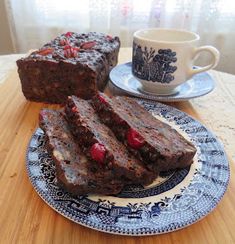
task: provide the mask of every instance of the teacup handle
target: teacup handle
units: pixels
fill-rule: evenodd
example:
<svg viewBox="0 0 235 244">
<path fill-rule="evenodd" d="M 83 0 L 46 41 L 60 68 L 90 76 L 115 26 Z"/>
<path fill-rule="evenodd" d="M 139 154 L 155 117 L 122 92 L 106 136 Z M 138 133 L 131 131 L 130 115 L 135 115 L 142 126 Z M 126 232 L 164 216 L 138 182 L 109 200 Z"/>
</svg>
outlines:
<svg viewBox="0 0 235 244">
<path fill-rule="evenodd" d="M 197 47 L 194 53 L 194 57 L 196 57 L 199 53 L 203 51 L 207 51 L 207 52 L 211 53 L 213 58 L 212 63 L 206 66 L 195 69 L 191 69 L 191 76 L 196 74 L 199 73 L 206 71 L 213 68 L 217 65 L 219 61 L 220 55 L 219 51 L 214 47 L 212 46 L 202 46 L 198 48 Z"/>
</svg>

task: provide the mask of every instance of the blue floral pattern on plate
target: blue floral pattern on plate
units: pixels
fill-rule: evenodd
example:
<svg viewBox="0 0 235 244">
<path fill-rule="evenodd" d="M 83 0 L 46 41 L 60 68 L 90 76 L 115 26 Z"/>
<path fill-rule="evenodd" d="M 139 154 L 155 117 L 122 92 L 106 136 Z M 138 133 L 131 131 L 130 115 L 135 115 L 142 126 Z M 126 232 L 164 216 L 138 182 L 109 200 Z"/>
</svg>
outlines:
<svg viewBox="0 0 235 244">
<path fill-rule="evenodd" d="M 172 107 L 160 103 L 141 100 L 138 100 L 147 110 L 178 129 L 197 147 L 197 154 L 193 164 L 189 167 L 185 169 L 161 173 L 154 183 L 146 187 L 139 185 L 126 186 L 121 193 L 115 196 L 90 195 L 73 197 L 58 187 L 55 175 L 55 167 L 52 159 L 45 148 L 45 137 L 43 131 L 38 128 L 32 137 L 28 147 L 26 166 L 31 183 L 37 192 L 46 203 L 62 215 L 75 222 L 97 230 L 116 234 L 131 235 L 150 235 L 170 232 L 192 224 L 205 216 L 214 209 L 226 191 L 229 179 L 229 165 L 223 148 L 215 136 L 204 126 L 186 114 Z"/>
<path fill-rule="evenodd" d="M 139 81 L 132 75 L 132 64 L 131 62 L 125 63 L 117 66 L 112 69 L 109 76 L 110 78 L 111 84 L 127 94 L 138 97 L 157 101 L 172 102 L 182 101 L 187 100 L 205 95 L 212 91 L 214 89 L 215 85 L 214 81 L 210 75 L 206 72 L 197 74 L 191 79 L 181 85 L 177 89 L 179 90 L 175 94 L 171 95 L 157 95 L 145 92 L 141 89 L 141 85 Z"/>
</svg>

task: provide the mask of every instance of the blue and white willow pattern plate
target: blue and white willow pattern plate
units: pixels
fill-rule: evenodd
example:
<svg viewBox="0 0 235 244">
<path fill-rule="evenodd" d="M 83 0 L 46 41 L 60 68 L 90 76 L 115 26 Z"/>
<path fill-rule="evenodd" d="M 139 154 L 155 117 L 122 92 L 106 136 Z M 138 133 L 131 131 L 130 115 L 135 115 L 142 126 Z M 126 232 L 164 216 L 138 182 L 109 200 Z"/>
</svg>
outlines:
<svg viewBox="0 0 235 244">
<path fill-rule="evenodd" d="M 140 100 L 139 101 L 144 107 L 155 116 L 171 125 L 193 143 L 197 148 L 197 154 L 191 167 L 183 169 L 161 173 L 154 183 L 146 187 L 139 185 L 132 185 L 126 186 L 121 193 L 115 196 L 89 195 L 73 197 L 58 187 L 55 175 L 55 166 L 45 147 L 45 137 L 43 131 L 38 128 L 32 137 L 28 147 L 27 156 L 27 169 L 30 180 L 33 186 L 37 192 L 46 203 L 60 214 L 75 222 L 93 229 L 114 234 L 131 235 L 150 235 L 170 232 L 187 226 L 201 219 L 214 209 L 226 191 L 229 179 L 229 165 L 223 148 L 216 138 L 208 129 L 188 115 L 172 107 L 160 103 Z"/>
<path fill-rule="evenodd" d="M 109 76 L 111 83 L 122 91 L 130 95 L 135 96 L 141 98 L 165 102 L 174 102 L 187 100 L 205 95 L 212 91 L 215 87 L 214 81 L 210 75 L 206 72 L 200 73 L 194 76 L 189 80 L 178 87 L 178 91 L 174 94 L 170 95 L 157 95 L 149 93 L 142 91 L 141 87 L 141 83 L 132 75 L 132 63 L 128 62 L 117 66 L 112 69 Z"/>
</svg>

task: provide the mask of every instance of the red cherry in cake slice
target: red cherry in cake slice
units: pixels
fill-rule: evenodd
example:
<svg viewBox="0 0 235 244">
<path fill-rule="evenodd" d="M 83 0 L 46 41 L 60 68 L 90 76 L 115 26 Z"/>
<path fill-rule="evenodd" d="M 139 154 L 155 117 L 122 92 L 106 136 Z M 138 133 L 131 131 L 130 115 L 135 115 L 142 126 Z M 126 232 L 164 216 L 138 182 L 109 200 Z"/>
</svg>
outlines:
<svg viewBox="0 0 235 244">
<path fill-rule="evenodd" d="M 142 147 L 144 143 L 144 139 L 137 131 L 132 128 L 130 128 L 127 132 L 127 139 L 129 146 L 135 149 L 138 149 Z"/>
<path fill-rule="evenodd" d="M 96 161 L 101 164 L 105 163 L 104 162 L 105 155 L 106 153 L 106 149 L 104 145 L 100 143 L 97 143 L 93 144 L 90 150 L 90 152 L 92 159 Z"/>
</svg>

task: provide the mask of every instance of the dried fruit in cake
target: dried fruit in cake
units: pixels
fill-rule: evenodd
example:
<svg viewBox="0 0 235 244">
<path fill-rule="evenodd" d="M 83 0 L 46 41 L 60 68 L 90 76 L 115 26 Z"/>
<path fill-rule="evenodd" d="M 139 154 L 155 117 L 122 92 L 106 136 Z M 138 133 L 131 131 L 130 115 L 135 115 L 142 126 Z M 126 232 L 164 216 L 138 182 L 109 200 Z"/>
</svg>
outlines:
<svg viewBox="0 0 235 244">
<path fill-rule="evenodd" d="M 170 170 L 168 169 L 182 168 L 192 164 L 196 149 L 192 143 L 187 140 L 173 128 L 159 120 L 141 106 L 133 99 L 122 96 L 118 96 L 111 98 L 101 93 L 93 97 L 92 104 L 100 119 L 109 127 L 120 141 L 125 144 L 129 151 L 145 163 L 148 168 L 156 172 Z"/>
<path fill-rule="evenodd" d="M 127 131 L 126 138 L 129 146 L 135 149 L 137 149 L 141 148 L 144 144 L 144 142 L 145 142 L 143 137 L 135 130 L 133 128 L 129 128 Z"/>
<path fill-rule="evenodd" d="M 91 146 L 90 150 L 90 154 L 92 159 L 101 164 L 105 163 L 104 162 L 106 151 L 106 149 L 104 145 L 100 143 L 95 143 Z"/>
<path fill-rule="evenodd" d="M 109 128 L 102 124 L 89 101 L 73 96 L 68 98 L 65 110 L 65 114 L 70 126 L 72 132 L 77 139 L 87 157 L 94 161 L 94 167 L 102 167 L 103 170 L 110 169 L 116 174 L 116 177 L 121 177 L 125 183 L 132 182 L 143 184 L 147 184 L 152 183 L 157 176 L 157 172 L 154 173 L 146 168 L 142 162 L 134 157 L 134 155 L 130 154 L 124 145 L 117 140 L 115 136 Z"/>
<path fill-rule="evenodd" d="M 47 148 L 55 163 L 56 172 L 56 176 L 59 183 L 63 188 L 65 190 L 75 195 L 80 194 L 96 193 L 103 194 L 116 194 L 120 192 L 123 187 L 123 182 L 115 177 L 112 171 L 91 171 L 93 162 L 89 161 L 80 148 L 69 130 L 69 126 L 62 113 L 58 111 L 48 109 L 44 109 L 40 111 L 39 122 L 40 126 L 44 132 L 47 139 Z"/>
<path fill-rule="evenodd" d="M 118 37 L 113 37 L 111 41 L 108 39 L 106 34 L 93 32 L 78 34 L 80 33 L 68 32 L 59 36 L 50 42 L 46 44 L 38 51 L 32 52 L 28 57 L 17 60 L 18 71 L 24 96 L 29 100 L 33 101 L 51 103 L 64 103 L 69 95 L 75 95 L 83 98 L 88 99 L 95 95 L 98 90 L 103 90 L 107 84 L 109 72 L 117 63 L 118 54 L 120 46 L 120 41 Z"/>
</svg>

